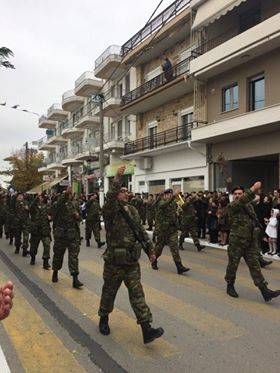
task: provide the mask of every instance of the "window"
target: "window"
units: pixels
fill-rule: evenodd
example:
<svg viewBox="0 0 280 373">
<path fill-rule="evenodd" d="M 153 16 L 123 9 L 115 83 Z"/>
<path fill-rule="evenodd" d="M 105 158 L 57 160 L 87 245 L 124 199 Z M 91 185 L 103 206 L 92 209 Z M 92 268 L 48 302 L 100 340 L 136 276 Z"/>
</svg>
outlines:
<svg viewBox="0 0 280 373">
<path fill-rule="evenodd" d="M 157 121 L 156 123 L 152 122 L 152 123 L 148 125 L 148 130 L 149 142 L 150 148 L 152 148 L 156 147 L 157 143 Z"/>
<path fill-rule="evenodd" d="M 125 94 L 126 94 L 130 92 L 130 74 L 128 73 L 125 77 Z"/>
<path fill-rule="evenodd" d="M 254 111 L 263 108 L 265 105 L 265 80 L 264 75 L 260 75 L 250 79 L 249 84 L 249 109 L 250 111 Z"/>
<path fill-rule="evenodd" d="M 193 121 L 193 108 L 189 108 L 181 112 L 180 124 L 182 128 L 182 139 L 185 140 L 186 140 L 190 139 L 191 135 L 191 124 Z"/>
<path fill-rule="evenodd" d="M 238 85 L 237 83 L 235 84 L 225 88 L 223 88 L 222 93 L 222 111 L 225 112 L 230 110 L 237 109 L 239 105 L 238 104 L 238 95 L 239 97 L 238 89 Z"/>
<path fill-rule="evenodd" d="M 121 140 L 122 138 L 122 120 L 119 120 L 117 123 L 117 134 L 118 140 Z"/>
<path fill-rule="evenodd" d="M 125 136 L 128 137 L 131 135 L 131 130 L 130 121 L 128 117 L 126 117 L 125 120 Z"/>
<path fill-rule="evenodd" d="M 112 123 L 111 126 L 111 140 L 115 140 L 116 134 L 115 127 L 115 123 Z"/>
</svg>

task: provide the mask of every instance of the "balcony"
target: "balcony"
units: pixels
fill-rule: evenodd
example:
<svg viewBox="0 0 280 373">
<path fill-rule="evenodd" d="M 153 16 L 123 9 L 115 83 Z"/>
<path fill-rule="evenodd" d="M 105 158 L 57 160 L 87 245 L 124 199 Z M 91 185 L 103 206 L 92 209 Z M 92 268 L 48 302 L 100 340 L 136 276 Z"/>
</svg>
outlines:
<svg viewBox="0 0 280 373">
<path fill-rule="evenodd" d="M 199 126 L 192 130 L 192 142 L 210 143 L 214 143 L 231 140 L 262 134 L 279 130 L 280 126 L 280 104 L 276 104 L 253 112 L 249 112 L 223 120 L 203 126 Z"/>
<path fill-rule="evenodd" d="M 195 121 L 183 126 L 178 126 L 174 128 L 163 131 L 156 134 L 132 141 L 125 143 L 124 152 L 124 158 L 131 158 L 132 154 L 134 159 L 138 156 L 152 155 L 154 153 L 158 154 L 162 152 L 166 153 L 166 152 L 174 150 L 174 147 L 185 147 L 186 142 L 192 140 L 192 128 L 200 123 Z"/>
<path fill-rule="evenodd" d="M 63 110 L 67 111 L 72 112 L 78 109 L 84 104 L 85 100 L 85 98 L 80 96 L 76 96 L 74 92 L 74 90 L 69 90 L 64 93 L 62 97 L 62 106 Z"/>
<path fill-rule="evenodd" d="M 57 147 L 49 142 L 54 136 L 46 136 L 38 140 L 38 150 L 45 151 L 50 151 L 55 149 Z"/>
<path fill-rule="evenodd" d="M 270 18 L 239 34 L 237 28 L 225 30 L 222 35 L 203 44 L 193 52 L 197 57 L 190 62 L 190 73 L 199 78 L 206 79 L 238 66 L 243 63 L 249 61 L 265 54 L 279 47 L 280 43 L 280 33 L 279 29 L 280 21 L 280 12 Z"/>
<path fill-rule="evenodd" d="M 71 151 L 69 151 L 67 155 L 62 161 L 62 165 L 65 166 L 75 166 L 83 164 L 83 160 L 80 160 L 76 159 L 76 157 L 79 153 L 80 152 L 79 148 L 73 148 L 75 149 L 71 149 Z"/>
<path fill-rule="evenodd" d="M 179 14 L 188 7 L 191 1 L 189 0 L 176 0 L 162 12 L 155 17 L 138 32 L 124 44 L 122 45 L 120 54 L 123 58 L 142 43 L 158 30 L 165 26 L 168 22 Z"/>
<path fill-rule="evenodd" d="M 193 56 L 188 57 L 188 58 L 173 66 L 171 70 L 172 71 L 171 78 L 167 81 L 165 77 L 169 72 L 163 73 L 148 81 L 122 97 L 120 111 L 129 114 L 137 114 L 151 110 L 168 102 L 193 91 L 193 81 L 189 74 L 190 62 L 193 58 Z"/>
<path fill-rule="evenodd" d="M 96 77 L 104 79 L 108 79 L 112 80 L 117 78 L 125 69 L 125 67 L 121 66 L 121 62 L 122 58 L 120 54 L 121 50 L 121 46 L 112 45 L 107 48 L 95 62 L 95 68 L 94 73 Z"/>
<path fill-rule="evenodd" d="M 48 119 L 56 121 L 60 121 L 64 119 L 68 116 L 68 112 L 62 109 L 60 104 L 57 104 L 55 103 L 48 109 L 47 116 Z"/>
<path fill-rule="evenodd" d="M 81 161 L 93 161 L 97 159 L 98 157 L 97 152 L 96 154 L 96 149 L 98 142 L 96 139 L 92 138 L 88 138 L 83 144 L 81 149 L 79 153 L 75 156 L 76 160 Z"/>
<path fill-rule="evenodd" d="M 47 164 L 47 169 L 51 171 L 58 171 L 65 170 L 65 166 L 62 165 L 62 160 L 64 159 L 65 155 L 66 154 L 60 153 L 59 154 L 55 154 L 57 155 L 53 158 L 53 162 L 48 165 Z"/>
<path fill-rule="evenodd" d="M 66 127 L 62 130 L 62 134 L 61 134 L 64 139 L 70 139 L 74 140 L 79 138 L 83 136 L 84 134 L 84 129 L 77 128 L 74 126 L 68 126 L 70 127 Z"/>
<path fill-rule="evenodd" d="M 50 120 L 44 115 L 40 117 L 38 123 L 38 127 L 42 129 L 55 129 L 57 124 L 57 121 Z"/>
<path fill-rule="evenodd" d="M 100 121 L 100 120 L 99 116 L 93 115 L 90 111 L 88 114 L 78 120 L 75 126 L 78 129 L 89 129 L 94 130 L 99 129 Z"/>
<path fill-rule="evenodd" d="M 115 93 L 110 92 L 110 94 L 105 97 L 105 100 L 103 106 L 103 112 L 104 116 L 111 117 L 116 117 L 120 115 L 120 113 L 121 99 L 120 94 L 113 92 Z"/>
<path fill-rule="evenodd" d="M 48 141 L 49 145 L 55 146 L 59 146 L 64 145 L 66 144 L 68 140 L 64 138 L 61 136 L 61 132 L 59 130 L 55 135 L 51 136 Z"/>
<path fill-rule="evenodd" d="M 99 92 L 103 86 L 103 82 L 100 80 L 96 79 L 94 72 L 90 71 L 85 71 L 75 82 L 75 94 L 79 96 L 88 97 L 95 95 Z"/>
</svg>

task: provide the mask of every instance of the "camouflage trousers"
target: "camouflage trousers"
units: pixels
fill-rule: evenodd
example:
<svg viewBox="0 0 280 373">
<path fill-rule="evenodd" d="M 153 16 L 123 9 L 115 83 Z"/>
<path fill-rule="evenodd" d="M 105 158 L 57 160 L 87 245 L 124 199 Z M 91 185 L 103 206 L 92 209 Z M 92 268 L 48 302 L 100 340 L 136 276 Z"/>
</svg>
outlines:
<svg viewBox="0 0 280 373">
<path fill-rule="evenodd" d="M 147 219 L 148 227 L 151 228 L 153 227 L 154 222 L 154 218 L 153 214 L 147 213 Z"/>
<path fill-rule="evenodd" d="M 94 237 L 96 241 L 96 242 L 100 241 L 100 221 L 98 220 L 99 221 L 94 221 L 86 222 L 85 232 L 86 236 L 86 240 L 90 240 L 92 232 L 93 232 Z"/>
<path fill-rule="evenodd" d="M 181 262 L 181 260 L 178 247 L 178 236 L 177 231 L 173 232 L 164 232 L 158 229 L 157 234 L 157 240 L 155 246 L 155 250 L 156 256 L 157 258 L 161 256 L 162 254 L 163 249 L 165 245 L 169 246 L 174 262 Z"/>
<path fill-rule="evenodd" d="M 137 319 L 137 323 L 140 324 L 146 322 L 152 322 L 152 315 L 150 310 L 145 301 L 145 297 L 141 282 L 141 275 L 139 263 L 128 265 L 116 266 L 113 264 L 105 262 L 103 276 L 104 282 L 98 314 L 101 317 L 106 316 L 113 311 L 115 298 L 118 291 L 123 281 L 128 289 L 130 303 Z"/>
<path fill-rule="evenodd" d="M 22 245 L 23 250 L 27 250 L 29 245 L 29 228 L 24 226 L 17 226 L 13 228 L 13 235 L 15 238 L 15 247 L 18 248 Z"/>
<path fill-rule="evenodd" d="M 184 239 L 190 234 L 191 237 L 195 246 L 200 244 L 198 237 L 197 230 L 196 226 L 192 225 L 185 225 L 181 227 L 181 234 L 179 240 L 179 246 L 182 246 L 184 242 Z"/>
<path fill-rule="evenodd" d="M 40 241 L 42 241 L 43 247 L 43 254 L 42 259 L 49 259 L 50 257 L 50 248 L 51 240 L 50 236 L 46 236 L 36 235 L 31 233 L 30 242 L 30 255 L 32 256 L 36 256 L 38 251 L 38 246 L 39 248 Z"/>
<path fill-rule="evenodd" d="M 260 256 L 258 247 L 252 242 L 243 240 L 238 240 L 230 241 L 228 248 L 228 265 L 226 271 L 225 279 L 227 283 L 234 283 L 236 278 L 236 274 L 240 261 L 241 257 L 243 257 L 246 263 L 249 268 L 250 273 L 255 285 L 258 287 L 260 287 L 267 284 L 262 274 L 261 269 L 259 262 L 259 256 Z"/>
<path fill-rule="evenodd" d="M 53 252 L 54 252 L 53 256 L 52 267 L 53 270 L 60 270 L 63 264 L 63 260 L 66 249 L 68 249 L 68 267 L 71 274 L 79 274 L 79 264 L 78 257 L 80 250 L 80 240 L 77 236 L 77 239 L 70 239 L 66 237 L 64 238 L 55 238 L 54 241 Z"/>
</svg>

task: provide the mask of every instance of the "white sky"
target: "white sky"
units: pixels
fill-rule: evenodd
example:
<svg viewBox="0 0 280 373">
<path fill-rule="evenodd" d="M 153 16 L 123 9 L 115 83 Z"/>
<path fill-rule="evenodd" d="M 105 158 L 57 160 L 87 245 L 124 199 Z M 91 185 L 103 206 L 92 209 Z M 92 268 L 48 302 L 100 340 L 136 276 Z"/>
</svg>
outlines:
<svg viewBox="0 0 280 373">
<path fill-rule="evenodd" d="M 61 102 L 61 97 L 64 92 L 74 87 L 74 82 L 84 71 L 93 70 L 95 60 L 110 44 L 121 45 L 143 27 L 158 4 L 160 0 L 106 0 L 100 1 L 91 0 L 0 0 L 0 47 L 4 46 L 10 48 L 16 56 L 10 61 L 15 65 L 16 70 L 0 68 L 0 103 L 7 102 L 7 107 L 0 106 L 0 167 L 6 167 L 7 163 L 2 159 L 10 155 L 12 151 L 18 149 L 27 141 L 31 142 L 44 136 L 44 130 L 38 128 L 38 117 L 8 107 L 18 104 L 19 108 L 43 114 L 47 111 L 48 107 L 57 102 Z M 157 13 L 165 9 L 174 0 L 164 0 Z"/>
</svg>

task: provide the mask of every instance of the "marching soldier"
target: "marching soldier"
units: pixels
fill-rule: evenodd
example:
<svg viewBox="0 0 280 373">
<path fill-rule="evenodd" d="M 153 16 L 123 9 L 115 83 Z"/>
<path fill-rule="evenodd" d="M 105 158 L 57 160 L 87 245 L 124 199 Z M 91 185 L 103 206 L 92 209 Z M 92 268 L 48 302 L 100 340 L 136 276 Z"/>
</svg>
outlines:
<svg viewBox="0 0 280 373">
<path fill-rule="evenodd" d="M 54 252 L 52 266 L 53 271 L 52 280 L 54 283 L 58 282 L 58 272 L 62 267 L 63 259 L 66 249 L 68 249 L 68 265 L 70 273 L 73 278 L 73 288 L 78 289 L 84 285 L 78 280 L 79 270 L 79 264 L 78 257 L 80 249 L 80 233 L 77 222 L 81 221 L 79 211 L 76 209 L 72 200 L 72 190 L 69 186 L 66 191 L 60 196 L 53 207 L 53 217 L 55 225 L 54 228 L 54 245 L 53 250 Z"/>
<path fill-rule="evenodd" d="M 159 200 L 157 207 L 156 219 L 157 235 L 157 239 L 155 247 L 156 256 L 156 260 L 152 263 L 152 267 L 154 270 L 158 270 L 157 259 L 161 256 L 164 246 L 167 245 L 169 246 L 175 264 L 177 269 L 178 274 L 181 274 L 190 270 L 190 269 L 183 266 L 180 256 L 178 246 L 177 219 L 177 214 L 176 194 L 174 197 L 172 189 L 166 189 L 163 195 L 163 199 Z"/>
<path fill-rule="evenodd" d="M 152 232 L 154 223 L 155 215 L 154 202 L 154 198 L 153 194 L 149 194 L 148 199 L 146 203 L 146 214 L 148 225 L 148 226 L 147 230 Z"/>
<path fill-rule="evenodd" d="M 43 268 L 47 270 L 50 268 L 49 262 L 50 256 L 51 233 L 50 222 L 51 218 L 49 209 L 47 205 L 44 200 L 44 196 L 40 193 L 34 200 L 30 206 L 31 224 L 30 250 L 31 259 L 30 264 L 33 265 L 35 264 L 35 259 L 37 254 L 40 241 L 42 241 L 43 247 Z"/>
<path fill-rule="evenodd" d="M 141 283 L 140 266 L 138 261 L 141 254 L 141 248 L 142 246 L 152 262 L 155 258 L 152 244 L 141 224 L 141 220 L 139 215 L 134 207 L 128 204 L 128 190 L 120 185 L 120 180 L 125 170 L 125 166 L 119 166 L 112 188 L 107 195 L 107 200 L 103 208 L 103 215 L 105 224 L 106 234 L 107 248 L 104 254 L 104 270 L 103 274 L 104 282 L 100 304 L 99 313 L 100 318 L 99 327 L 100 332 L 104 335 L 110 334 L 109 321 L 108 315 L 112 312 L 116 295 L 123 281 L 128 289 L 130 302 L 142 330 L 144 343 L 148 343 L 161 336 L 164 332 L 162 328 L 155 329 L 151 327 L 152 315 L 150 310 L 145 301 L 145 297 Z"/>
<path fill-rule="evenodd" d="M 229 221 L 231 230 L 229 238 L 228 255 L 228 264 L 225 277 L 227 284 L 227 293 L 232 297 L 238 297 L 238 294 L 235 289 L 234 285 L 236 277 L 236 274 L 241 257 L 243 257 L 250 271 L 251 276 L 255 284 L 260 290 L 264 299 L 266 302 L 280 295 L 280 290 L 274 291 L 270 290 L 267 286 L 267 283 L 262 274 L 259 261 L 259 250 L 256 237 L 259 235 L 260 224 L 257 218 L 253 207 L 251 203 L 254 199 L 256 194 L 261 187 L 261 182 L 256 182 L 251 188 L 245 192 L 243 187 L 235 187 L 232 192 L 233 198 L 233 202 L 229 204 L 227 208 Z"/>
<path fill-rule="evenodd" d="M 183 246 L 184 240 L 190 234 L 194 244 L 196 246 L 198 251 L 200 251 L 206 247 L 202 245 L 201 245 L 199 240 L 198 237 L 197 230 L 196 215 L 196 211 L 193 205 L 193 198 L 190 194 L 186 199 L 186 201 L 180 206 L 181 210 L 181 233 L 179 241 L 179 248 L 180 250 L 184 250 Z"/>
<path fill-rule="evenodd" d="M 101 209 L 99 204 L 98 197 L 97 193 L 95 193 L 90 196 L 89 200 L 86 204 L 86 228 L 85 226 L 86 234 L 86 244 L 88 248 L 90 246 L 90 242 L 92 231 L 94 235 L 94 237 L 98 245 L 98 248 L 100 248 L 106 243 L 101 241 L 100 234 L 100 227 Z"/>
<path fill-rule="evenodd" d="M 22 193 L 18 193 L 16 197 L 14 208 L 14 217 L 13 226 L 15 241 L 15 246 L 16 248 L 15 253 L 18 254 L 20 249 L 22 243 L 22 256 L 27 256 L 28 252 L 28 245 L 30 224 L 29 213 L 29 207 L 27 202 L 24 198 L 24 196 Z"/>
</svg>

